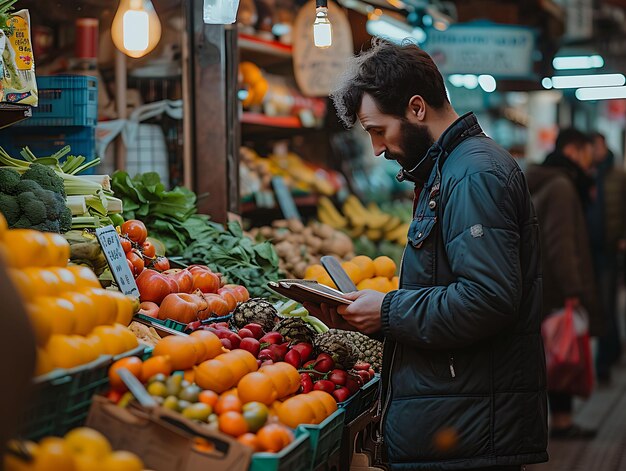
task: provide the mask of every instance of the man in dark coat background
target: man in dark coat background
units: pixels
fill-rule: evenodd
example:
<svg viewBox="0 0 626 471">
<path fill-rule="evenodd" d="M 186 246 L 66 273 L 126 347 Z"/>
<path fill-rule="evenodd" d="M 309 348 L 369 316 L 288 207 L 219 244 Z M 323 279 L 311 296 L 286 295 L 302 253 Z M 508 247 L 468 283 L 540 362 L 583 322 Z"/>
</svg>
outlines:
<svg viewBox="0 0 626 471">
<path fill-rule="evenodd" d="M 526 177 L 540 224 L 543 268 L 543 312 L 545 317 L 555 310 L 562 309 L 569 300 L 574 306 L 581 305 L 590 313 L 590 335 L 598 335 L 602 330 L 602 319 L 598 307 L 593 266 L 584 210 L 590 205 L 593 181 L 588 174 L 593 162 L 591 138 L 576 129 L 566 129 L 559 133 L 554 150 L 546 159 L 543 165 L 532 165 L 527 168 Z M 551 414 L 551 437 L 567 439 L 594 438 L 595 431 L 582 428 L 572 422 L 572 395 L 560 391 L 549 391 L 549 403 Z"/>
<path fill-rule="evenodd" d="M 541 286 L 538 226 L 523 173 L 508 153 L 484 134 L 473 113 L 458 117 L 448 100 L 442 76 L 429 55 L 413 44 L 396 45 L 375 39 L 371 49 L 354 58 L 332 97 L 340 118 L 349 127 L 358 121 L 370 135 L 374 152 L 402 165 L 399 177 L 415 183 L 416 206 L 400 275 L 400 289 L 386 294 L 366 289 L 347 295 L 354 303 L 336 312 L 324 305 L 307 307 L 331 325 L 384 335 L 382 417 L 384 462 L 395 470 L 520 470 L 524 464 L 547 461 L 547 411 L 545 385 L 545 360 L 540 332 L 541 312 Z"/>
</svg>

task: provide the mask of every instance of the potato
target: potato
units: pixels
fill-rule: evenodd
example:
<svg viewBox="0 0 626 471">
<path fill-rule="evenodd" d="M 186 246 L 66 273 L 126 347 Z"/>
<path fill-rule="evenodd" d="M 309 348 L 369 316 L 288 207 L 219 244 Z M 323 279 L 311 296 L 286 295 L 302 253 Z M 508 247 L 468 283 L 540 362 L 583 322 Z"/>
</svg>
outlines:
<svg viewBox="0 0 626 471">
<path fill-rule="evenodd" d="M 294 233 L 298 234 L 302 232 L 304 230 L 304 226 L 302 222 L 300 220 L 296 219 L 290 219 L 288 222 L 288 226 L 290 230 Z"/>
</svg>

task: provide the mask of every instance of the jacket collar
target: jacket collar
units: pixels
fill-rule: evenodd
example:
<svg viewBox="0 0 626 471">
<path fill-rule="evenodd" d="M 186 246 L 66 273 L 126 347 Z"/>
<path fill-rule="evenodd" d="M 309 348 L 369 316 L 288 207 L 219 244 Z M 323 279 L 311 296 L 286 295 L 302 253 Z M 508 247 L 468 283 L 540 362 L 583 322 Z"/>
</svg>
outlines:
<svg viewBox="0 0 626 471">
<path fill-rule="evenodd" d="M 478 122 L 476 117 L 473 112 L 468 112 L 459 118 L 447 128 L 437 141 L 430 147 L 425 156 L 416 167 L 410 170 L 401 169 L 396 177 L 399 182 L 406 180 L 417 182 L 414 174 L 419 166 L 427 159 L 437 160 L 440 168 L 447 157 L 460 143 L 468 137 L 474 136 L 482 133 L 483 131 Z"/>
</svg>

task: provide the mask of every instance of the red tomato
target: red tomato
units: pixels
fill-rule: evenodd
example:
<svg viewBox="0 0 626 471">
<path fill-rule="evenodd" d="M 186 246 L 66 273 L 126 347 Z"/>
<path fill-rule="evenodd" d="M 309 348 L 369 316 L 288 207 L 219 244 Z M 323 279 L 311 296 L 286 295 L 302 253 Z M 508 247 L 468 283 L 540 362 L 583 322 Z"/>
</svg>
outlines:
<svg viewBox="0 0 626 471">
<path fill-rule="evenodd" d="M 153 264 L 153 268 L 157 271 L 161 272 L 167 270 L 171 269 L 170 268 L 169 260 L 165 257 L 157 257 Z"/>
<path fill-rule="evenodd" d="M 156 253 L 156 250 L 154 245 L 149 241 L 145 241 L 142 245 L 142 250 L 145 257 L 151 258 L 155 257 Z"/>
<path fill-rule="evenodd" d="M 139 244 L 143 244 L 147 237 L 147 230 L 143 222 L 136 220 L 128 220 L 122 225 L 121 230 L 123 235 L 127 235 L 132 241 Z"/>
<path fill-rule="evenodd" d="M 121 236 L 120 237 L 120 242 L 125 253 L 127 253 L 131 251 L 132 247 L 132 242 L 128 238 Z"/>
<path fill-rule="evenodd" d="M 135 277 L 139 275 L 143 271 L 145 266 L 143 258 L 139 255 L 133 251 L 126 254 L 127 260 L 129 260 L 133 267 L 132 271 Z"/>
</svg>

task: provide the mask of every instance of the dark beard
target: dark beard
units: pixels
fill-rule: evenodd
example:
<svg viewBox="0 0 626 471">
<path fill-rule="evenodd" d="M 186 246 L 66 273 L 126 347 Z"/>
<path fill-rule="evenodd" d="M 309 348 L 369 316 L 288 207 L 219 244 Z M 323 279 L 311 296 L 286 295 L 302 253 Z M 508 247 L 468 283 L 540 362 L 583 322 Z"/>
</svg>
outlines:
<svg viewBox="0 0 626 471">
<path fill-rule="evenodd" d="M 427 126 L 423 125 L 412 124 L 408 120 L 403 119 L 400 129 L 402 140 L 399 146 L 401 153 L 392 153 L 386 150 L 384 157 L 389 160 L 395 160 L 407 171 L 415 170 L 412 174 L 420 180 L 425 181 L 433 168 L 431 162 L 423 162 L 416 170 L 415 167 L 423 161 L 428 151 L 435 141 Z"/>
</svg>

